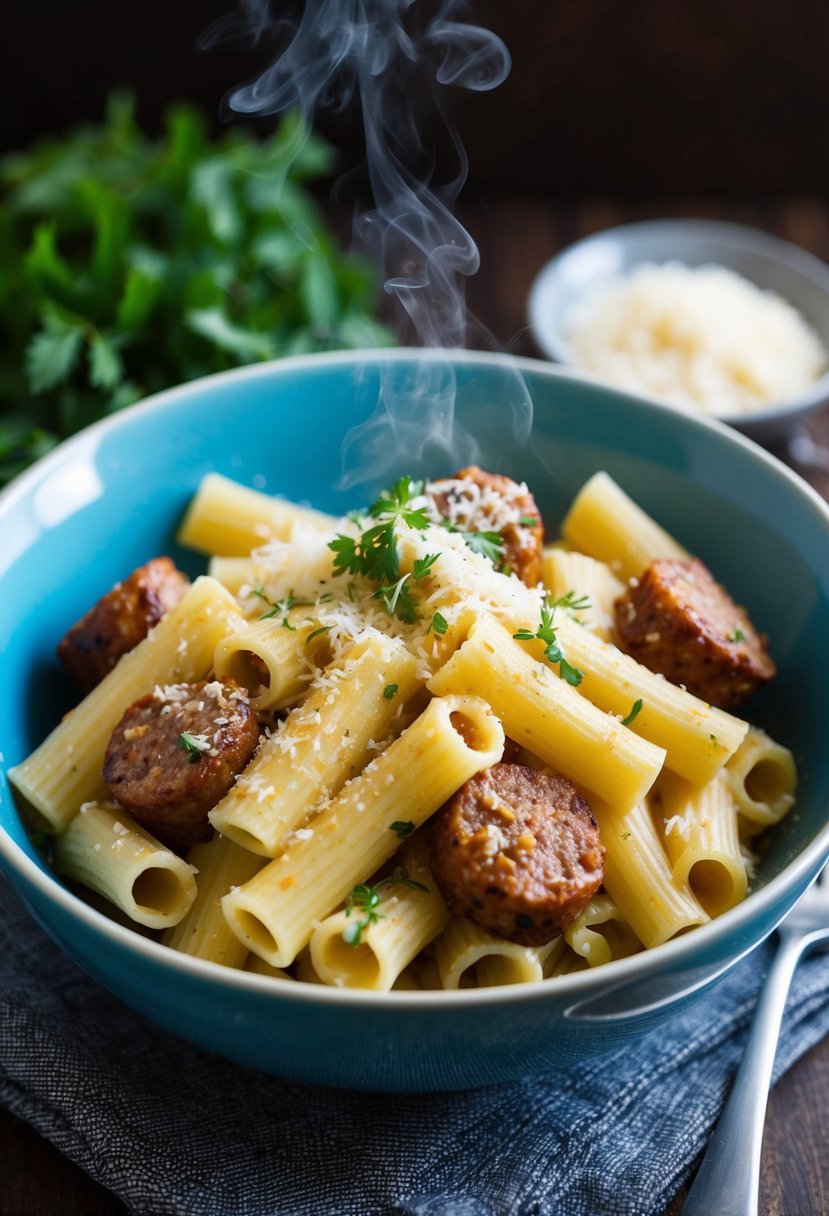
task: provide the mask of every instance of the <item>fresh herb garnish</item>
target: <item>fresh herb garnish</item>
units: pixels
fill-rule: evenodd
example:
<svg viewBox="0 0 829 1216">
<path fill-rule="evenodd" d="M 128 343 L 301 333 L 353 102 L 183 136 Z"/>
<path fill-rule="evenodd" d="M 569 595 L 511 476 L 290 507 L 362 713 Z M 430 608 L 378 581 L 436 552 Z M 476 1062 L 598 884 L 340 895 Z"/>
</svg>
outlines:
<svg viewBox="0 0 829 1216">
<path fill-rule="evenodd" d="M 624 726 L 630 726 L 637 717 L 643 706 L 643 700 L 640 698 L 635 701 L 626 717 L 622 719 L 621 724 Z"/>
<path fill-rule="evenodd" d="M 195 763 L 201 760 L 204 752 L 208 750 L 209 744 L 204 740 L 188 732 L 182 732 L 179 737 L 178 744 L 178 749 L 188 752 L 188 759 L 190 763 Z"/>
<path fill-rule="evenodd" d="M 399 838 L 406 838 L 414 831 L 415 825 L 413 821 L 395 821 L 389 825 L 391 830 L 395 832 Z"/>
<path fill-rule="evenodd" d="M 461 536 L 465 544 L 473 551 L 488 558 L 496 567 L 503 560 L 505 551 L 505 543 L 501 533 L 493 531 L 467 531 L 455 525 L 448 519 L 441 520 L 441 526 L 448 531 Z"/>
<path fill-rule="evenodd" d="M 560 607 L 573 608 L 575 604 L 580 604 L 582 600 L 576 600 L 572 591 L 554 601 L 547 597 L 542 604 L 540 624 L 537 630 L 520 629 L 512 636 L 517 640 L 529 641 L 539 640 L 545 643 L 544 655 L 551 664 L 558 664 L 561 677 L 570 685 L 577 686 L 582 682 L 583 673 L 567 661 L 557 640 L 554 624 L 555 610 Z"/>
<path fill-rule="evenodd" d="M 310 601 L 301 601 L 290 595 L 281 600 L 274 601 L 265 594 L 263 586 L 252 588 L 252 594 L 269 605 L 269 609 L 260 615 L 259 619 L 263 620 L 282 617 L 282 626 L 294 632 L 296 628 L 290 622 L 287 615 L 294 607 L 303 606 L 310 606 Z"/>
<path fill-rule="evenodd" d="M 436 553 L 425 556 L 424 558 L 416 559 L 413 564 L 413 576 L 416 581 L 424 578 L 441 554 Z"/>
<path fill-rule="evenodd" d="M 526 527 L 531 527 L 535 526 L 539 523 L 539 519 L 535 516 L 524 515 L 519 518 L 519 524 Z"/>
<path fill-rule="evenodd" d="M 403 574 L 394 584 L 387 586 L 381 586 L 372 597 L 383 601 L 390 616 L 396 615 L 406 623 L 414 623 L 418 618 L 417 610 L 409 589 L 406 585 L 409 578 L 409 574 Z"/>
<path fill-rule="evenodd" d="M 402 524 L 421 532 L 429 525 L 429 519 L 424 509 L 411 505 L 423 493 L 423 482 L 402 477 L 368 508 L 367 516 L 380 522 L 361 533 L 356 539 L 339 534 L 328 544 L 335 555 L 333 571 L 336 576 L 346 573 L 360 575 L 379 585 L 374 597 L 383 600 L 389 614 L 411 624 L 418 619 L 417 605 L 408 585 L 409 574 L 400 575 L 396 528 Z M 414 563 L 413 578 L 422 578 L 440 554 L 434 554 Z"/>
<path fill-rule="evenodd" d="M 745 640 L 746 636 L 743 630 L 736 626 L 733 631 L 728 635 L 726 640 L 731 643 L 737 643 Z"/>
<path fill-rule="evenodd" d="M 430 626 L 430 630 L 438 636 L 444 636 L 448 627 L 448 623 L 438 610 L 433 615 Z"/>
<path fill-rule="evenodd" d="M 429 887 L 410 878 L 402 868 L 398 867 L 391 875 L 375 884 L 358 884 L 346 898 L 345 916 L 349 919 L 354 911 L 361 913 L 359 919 L 345 925 L 342 934 L 343 940 L 348 944 L 356 946 L 360 944 L 362 934 L 370 925 L 379 921 L 382 917 L 377 908 L 380 903 L 383 891 L 390 885 L 399 884 L 428 893 Z"/>
<path fill-rule="evenodd" d="M 552 607 L 565 609 L 572 613 L 583 612 L 589 610 L 591 606 L 591 602 L 588 596 L 584 595 L 578 595 L 574 590 L 570 590 L 560 597 L 553 601 Z"/>
<path fill-rule="evenodd" d="M 384 688 L 383 696 L 387 700 L 392 700 L 398 691 L 398 685 L 395 683 L 391 683 Z"/>
<path fill-rule="evenodd" d="M 631 831 L 625 831 L 625 832 L 621 834 L 621 840 L 625 840 L 629 839 L 631 835 Z"/>
<path fill-rule="evenodd" d="M 315 629 L 308 634 L 305 640 L 306 644 L 318 636 L 326 634 L 330 631 L 331 627 L 330 625 L 324 625 Z"/>
</svg>

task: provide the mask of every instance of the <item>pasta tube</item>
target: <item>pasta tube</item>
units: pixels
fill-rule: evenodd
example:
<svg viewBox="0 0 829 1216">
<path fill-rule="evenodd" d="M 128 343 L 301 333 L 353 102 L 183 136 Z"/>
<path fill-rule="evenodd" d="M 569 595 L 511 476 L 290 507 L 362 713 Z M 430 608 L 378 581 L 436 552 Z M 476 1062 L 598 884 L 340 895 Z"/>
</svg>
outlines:
<svg viewBox="0 0 829 1216">
<path fill-rule="evenodd" d="M 452 917 L 435 943 L 435 959 L 442 987 L 446 989 L 456 989 L 460 987 L 489 986 L 537 981 L 543 979 L 543 962 L 558 938 L 547 946 L 534 948 L 522 946 L 494 936 L 464 918 Z"/>
<path fill-rule="evenodd" d="M 641 949 L 639 941 L 610 897 L 605 894 L 597 894 L 589 902 L 573 923 L 564 932 L 564 938 L 576 955 L 585 959 L 589 967 L 605 964 L 615 958 L 627 957 Z"/>
<path fill-rule="evenodd" d="M 556 636 L 568 661 L 582 671 L 579 693 L 605 712 L 626 717 L 638 701 L 642 704 L 630 723 L 630 730 L 665 750 L 665 766 L 699 785 L 710 781 L 737 749 L 748 731 L 748 723 L 704 701 L 664 679 L 571 619 L 556 617 Z"/>
<path fill-rule="evenodd" d="M 340 910 L 323 920 L 313 932 L 309 945 L 313 967 L 324 983 L 389 992 L 418 953 L 442 931 L 450 915 L 429 868 L 426 840 L 422 832 L 417 832 L 401 853 L 401 863 L 406 876 L 420 884 L 416 887 L 390 881 L 384 890 L 382 901 L 367 924 L 361 927 L 357 908 Z M 349 930 L 353 938 L 355 926 L 359 926 L 359 941 L 348 941 Z"/>
<path fill-rule="evenodd" d="M 739 842 L 737 810 L 726 772 L 722 771 L 711 782 L 701 787 L 691 785 L 673 774 L 665 773 L 660 779 L 653 809 L 662 813 L 664 846 L 676 880 L 687 884 L 709 916 L 714 918 L 743 900 L 747 893 L 747 873 Z"/>
<path fill-rule="evenodd" d="M 253 876 L 263 865 L 262 859 L 217 834 L 211 841 L 194 845 L 188 852 L 187 859 L 197 875 L 197 897 L 184 918 L 161 937 L 164 944 L 183 953 L 234 968 L 243 968 L 249 952 L 228 927 L 221 908 L 221 897 Z"/>
<path fill-rule="evenodd" d="M 615 601 L 625 591 L 625 585 L 617 578 L 606 564 L 584 554 L 555 547 L 546 547 L 543 553 L 542 564 L 542 582 L 553 600 L 558 600 L 572 592 L 587 601 L 586 607 L 577 611 L 577 618 L 584 628 L 606 641 L 612 641 L 615 633 Z"/>
<path fill-rule="evenodd" d="M 652 785 L 666 756 L 663 749 L 635 734 L 616 719 L 599 710 L 532 656 L 492 617 L 483 617 L 472 627 L 467 640 L 427 684 L 435 695 L 468 693 L 486 698 L 501 720 L 507 735 L 533 752 L 577 784 L 627 810 L 636 804 Z"/>
<path fill-rule="evenodd" d="M 208 563 L 208 573 L 230 591 L 234 596 L 239 594 L 243 587 L 258 587 L 264 585 L 270 573 L 269 567 L 265 564 L 249 557 L 235 557 L 213 556 Z"/>
<path fill-rule="evenodd" d="M 153 691 L 154 685 L 196 681 L 209 673 L 218 641 L 244 624 L 234 600 L 221 585 L 208 577 L 198 578 L 179 602 L 132 651 L 124 655 L 101 683 L 87 695 L 26 760 L 9 771 L 9 779 L 39 817 L 38 823 L 48 832 L 64 831 L 82 803 L 107 794 L 101 776 L 106 749 L 113 731 L 128 706 L 137 698 Z"/>
<path fill-rule="evenodd" d="M 789 811 L 794 803 L 797 780 L 796 766 L 791 752 L 758 728 L 751 727 L 742 745 L 727 765 L 726 772 L 730 791 L 735 800 L 747 835 L 753 835 L 767 827 L 778 823 Z"/>
<path fill-rule="evenodd" d="M 599 472 L 589 479 L 578 493 L 562 524 L 562 533 L 575 549 L 607 564 L 613 573 L 623 580 L 639 576 L 652 560 L 659 558 L 687 559 L 690 555 L 678 543 L 623 491 L 619 485 L 605 472 Z"/>
<path fill-rule="evenodd" d="M 244 970 L 249 972 L 264 975 L 279 980 L 286 980 L 291 982 L 291 976 L 284 970 L 272 967 L 257 955 L 246 952 L 246 960 Z M 307 982 L 319 982 L 318 976 L 312 979 L 308 976 L 297 977 Z"/>
<path fill-rule="evenodd" d="M 214 669 L 216 677 L 221 680 L 231 679 L 251 691 L 250 705 L 257 711 L 285 708 L 295 702 L 306 688 L 318 664 L 325 662 L 330 655 L 325 629 L 321 629 L 318 621 L 293 612 L 280 619 L 265 619 L 253 622 L 219 642 L 214 655 Z"/>
<path fill-rule="evenodd" d="M 276 967 L 288 966 L 310 939 L 314 923 L 329 914 L 357 884 L 376 871 L 394 852 L 399 841 L 391 826 L 395 821 L 411 821 L 416 828 L 440 807 L 470 776 L 496 762 L 503 752 L 504 732 L 486 703 L 475 697 L 435 697 L 410 727 L 314 817 L 308 835 L 292 842 L 280 857 L 222 901 L 230 927 L 248 947 Z"/>
<path fill-rule="evenodd" d="M 648 809 L 643 802 L 625 813 L 598 800 L 591 800 L 591 808 L 599 825 L 602 842 L 606 850 L 604 886 L 625 921 L 644 945 L 649 948 L 661 944 L 685 929 L 707 922 L 709 917 L 686 883 L 675 878 Z"/>
<path fill-rule="evenodd" d="M 153 929 L 167 928 L 183 918 L 197 895 L 193 868 L 145 831 L 120 807 L 113 803 L 91 802 L 84 804 L 63 835 L 57 838 L 54 847 L 54 866 L 58 873 L 95 891 L 120 909 L 135 922 Z"/>
<path fill-rule="evenodd" d="M 209 814 L 214 827 L 244 847 L 266 857 L 274 857 L 282 849 L 291 833 L 302 827 L 312 810 L 327 797 L 332 796 L 372 758 L 380 741 L 388 735 L 400 709 L 419 686 L 416 661 L 401 642 L 377 635 L 355 644 L 342 668 L 329 668 L 302 705 L 291 711 L 282 728 L 261 744 L 253 760 L 222 801 Z"/>
<path fill-rule="evenodd" d="M 320 532 L 329 532 L 336 523 L 335 518 L 243 486 L 218 474 L 210 473 L 203 478 L 182 522 L 177 539 L 183 545 L 207 554 L 220 554 L 230 557 L 246 557 L 255 549 L 269 541 L 289 539 L 295 525 L 299 522 Z"/>
</svg>

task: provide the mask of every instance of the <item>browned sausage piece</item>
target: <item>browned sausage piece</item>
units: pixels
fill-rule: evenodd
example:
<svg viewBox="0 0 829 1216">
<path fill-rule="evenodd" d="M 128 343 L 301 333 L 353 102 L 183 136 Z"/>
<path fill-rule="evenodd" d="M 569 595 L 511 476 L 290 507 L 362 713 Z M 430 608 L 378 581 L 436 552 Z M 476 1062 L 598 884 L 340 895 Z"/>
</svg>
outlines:
<svg viewBox="0 0 829 1216">
<path fill-rule="evenodd" d="M 764 640 L 757 632 L 746 613 L 715 580 L 708 568 L 698 560 L 659 559 L 651 563 L 639 580 L 633 580 L 615 605 L 616 627 L 621 647 L 645 666 L 710 703 L 726 710 L 740 705 L 758 685 L 774 677 L 776 669 L 765 648 Z"/>
<path fill-rule="evenodd" d="M 544 944 L 575 920 L 602 883 L 605 850 L 600 841 L 597 825 L 586 802 L 566 779 L 517 764 L 499 763 L 471 778 L 438 813 L 431 829 L 430 858 L 434 877 L 450 909 L 499 937 L 527 946 Z"/>
<path fill-rule="evenodd" d="M 464 531 L 471 532 L 498 532 L 503 540 L 505 569 L 516 573 L 528 586 L 535 587 L 542 577 L 543 522 L 533 496 L 526 487 L 505 476 L 486 472 L 474 465 L 457 472 L 453 478 L 426 483 L 426 493 L 432 497 L 439 514 Z"/>
<path fill-rule="evenodd" d="M 220 801 L 253 754 L 259 738 L 258 722 L 250 709 L 245 691 L 230 683 L 200 681 L 193 684 L 176 684 L 161 688 L 131 704 L 113 733 L 105 755 L 103 776 L 115 799 L 146 829 L 169 847 L 180 848 L 209 839 L 212 831 L 206 814 Z"/>
<path fill-rule="evenodd" d="M 122 656 L 134 648 L 165 613 L 177 604 L 189 586 L 189 578 L 177 569 L 169 557 L 158 557 L 139 568 L 105 595 L 69 630 L 57 648 L 57 654 L 80 691 L 85 695 L 101 682 Z"/>
</svg>

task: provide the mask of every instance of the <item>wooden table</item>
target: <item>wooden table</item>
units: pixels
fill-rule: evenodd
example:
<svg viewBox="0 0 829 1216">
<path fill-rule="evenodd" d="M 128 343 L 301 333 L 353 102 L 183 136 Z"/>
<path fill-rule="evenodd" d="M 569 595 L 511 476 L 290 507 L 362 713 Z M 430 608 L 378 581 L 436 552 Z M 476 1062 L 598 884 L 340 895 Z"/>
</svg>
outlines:
<svg viewBox="0 0 829 1216">
<path fill-rule="evenodd" d="M 468 298 L 471 310 L 507 350 L 519 354 L 537 354 L 526 329 L 526 298 L 534 273 L 560 248 L 583 234 L 619 223 L 655 216 L 681 215 L 723 218 L 753 224 L 779 233 L 829 261 L 829 203 L 806 196 L 780 199 L 714 201 L 705 199 L 623 205 L 599 199 L 554 206 L 542 198 L 466 199 L 459 211 L 482 252 L 481 272 L 469 284 Z M 829 1038 L 800 1060 L 771 1093 L 766 1129 L 761 1187 L 761 1216 L 829 1216 Z M 0 1139 L 7 1168 L 0 1192 L 0 1216 L 115 1216 L 127 1210 L 27 1126 L 0 1111 Z M 812 438 L 829 446 L 829 410 L 811 424 Z M 825 470 L 801 470 L 822 494 L 829 499 L 829 473 Z M 677 1197 L 664 1216 L 678 1216 L 682 1197 Z"/>
</svg>

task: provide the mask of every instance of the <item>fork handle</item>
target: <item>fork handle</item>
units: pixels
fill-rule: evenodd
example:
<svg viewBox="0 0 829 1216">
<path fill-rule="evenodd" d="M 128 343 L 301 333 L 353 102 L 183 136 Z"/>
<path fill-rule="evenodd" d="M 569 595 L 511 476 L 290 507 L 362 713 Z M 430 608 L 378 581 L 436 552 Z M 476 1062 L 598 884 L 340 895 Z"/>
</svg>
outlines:
<svg viewBox="0 0 829 1216">
<path fill-rule="evenodd" d="M 784 934 L 765 981 L 755 1013 L 745 1051 L 730 1094 L 693 1184 L 681 1210 L 682 1216 L 757 1216 L 761 1151 L 766 1108 L 783 1012 L 794 972 L 801 955 L 810 943 L 801 936 L 789 937 Z"/>
</svg>

